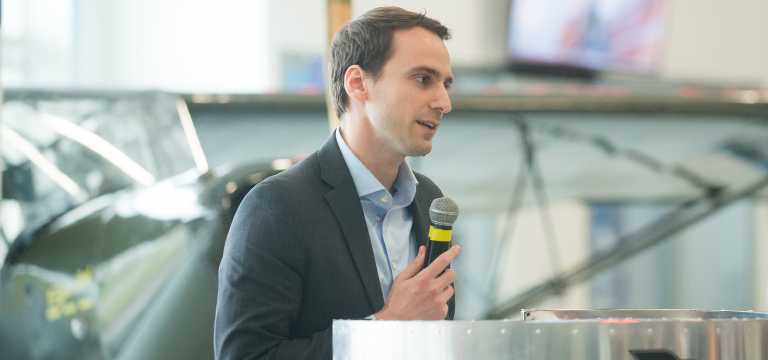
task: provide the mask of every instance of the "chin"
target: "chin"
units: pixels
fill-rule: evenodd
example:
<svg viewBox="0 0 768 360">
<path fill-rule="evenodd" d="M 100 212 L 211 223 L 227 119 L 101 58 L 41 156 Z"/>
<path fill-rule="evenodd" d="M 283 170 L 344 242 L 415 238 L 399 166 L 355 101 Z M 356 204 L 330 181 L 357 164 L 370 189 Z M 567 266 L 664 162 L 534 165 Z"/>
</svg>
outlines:
<svg viewBox="0 0 768 360">
<path fill-rule="evenodd" d="M 415 147 L 411 148 L 408 155 L 406 156 L 424 156 L 430 153 L 432 149 L 432 144 L 427 144 L 429 145 Z"/>
</svg>

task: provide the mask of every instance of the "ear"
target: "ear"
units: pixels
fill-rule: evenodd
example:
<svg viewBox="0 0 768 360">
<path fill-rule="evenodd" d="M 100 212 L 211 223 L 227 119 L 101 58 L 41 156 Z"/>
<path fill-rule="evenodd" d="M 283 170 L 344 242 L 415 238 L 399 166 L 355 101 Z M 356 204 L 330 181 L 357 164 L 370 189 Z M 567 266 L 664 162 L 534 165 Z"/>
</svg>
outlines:
<svg viewBox="0 0 768 360">
<path fill-rule="evenodd" d="M 368 91 L 365 82 L 365 71 L 358 65 L 352 65 L 347 68 L 344 75 L 344 87 L 350 99 L 354 99 L 361 102 L 367 100 L 368 96 Z"/>
</svg>

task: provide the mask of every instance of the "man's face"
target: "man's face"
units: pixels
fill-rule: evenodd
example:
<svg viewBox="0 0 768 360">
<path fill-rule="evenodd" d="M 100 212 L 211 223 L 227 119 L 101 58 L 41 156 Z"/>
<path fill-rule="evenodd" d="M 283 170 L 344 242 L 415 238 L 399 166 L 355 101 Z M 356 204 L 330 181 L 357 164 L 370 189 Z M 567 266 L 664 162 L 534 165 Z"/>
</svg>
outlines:
<svg viewBox="0 0 768 360">
<path fill-rule="evenodd" d="M 447 91 L 453 79 L 448 51 L 443 42 L 438 36 L 421 27 L 395 31 L 393 35 L 391 58 L 385 63 L 377 80 L 367 79 L 369 92 L 365 107 L 378 141 L 388 148 L 384 151 L 393 151 L 402 156 L 423 156 L 431 151 L 433 138 L 441 122 L 443 115 L 451 111 L 451 102 Z"/>
</svg>

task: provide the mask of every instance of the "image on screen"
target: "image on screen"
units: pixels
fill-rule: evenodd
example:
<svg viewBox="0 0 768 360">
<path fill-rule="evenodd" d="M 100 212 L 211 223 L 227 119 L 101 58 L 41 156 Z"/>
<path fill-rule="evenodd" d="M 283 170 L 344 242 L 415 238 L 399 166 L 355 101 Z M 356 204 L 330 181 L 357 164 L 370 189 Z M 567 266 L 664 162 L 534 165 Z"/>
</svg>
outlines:
<svg viewBox="0 0 768 360">
<path fill-rule="evenodd" d="M 664 29 L 664 0 L 511 0 L 508 32 L 508 57 L 514 63 L 520 63 L 575 67 L 589 70 L 640 73 L 654 73 L 657 69 L 661 54 Z"/>
</svg>

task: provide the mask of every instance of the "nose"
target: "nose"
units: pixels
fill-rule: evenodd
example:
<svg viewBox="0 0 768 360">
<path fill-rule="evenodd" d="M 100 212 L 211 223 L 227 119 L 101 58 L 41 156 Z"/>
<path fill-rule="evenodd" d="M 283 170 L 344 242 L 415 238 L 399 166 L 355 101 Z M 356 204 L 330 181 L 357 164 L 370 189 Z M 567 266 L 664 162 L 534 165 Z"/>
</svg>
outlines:
<svg viewBox="0 0 768 360">
<path fill-rule="evenodd" d="M 434 109 L 440 111 L 444 115 L 448 113 L 452 110 L 452 106 L 450 97 L 447 89 L 444 85 L 442 86 L 437 86 L 437 94 L 435 94 L 435 99 L 432 101 L 431 106 Z"/>
</svg>

